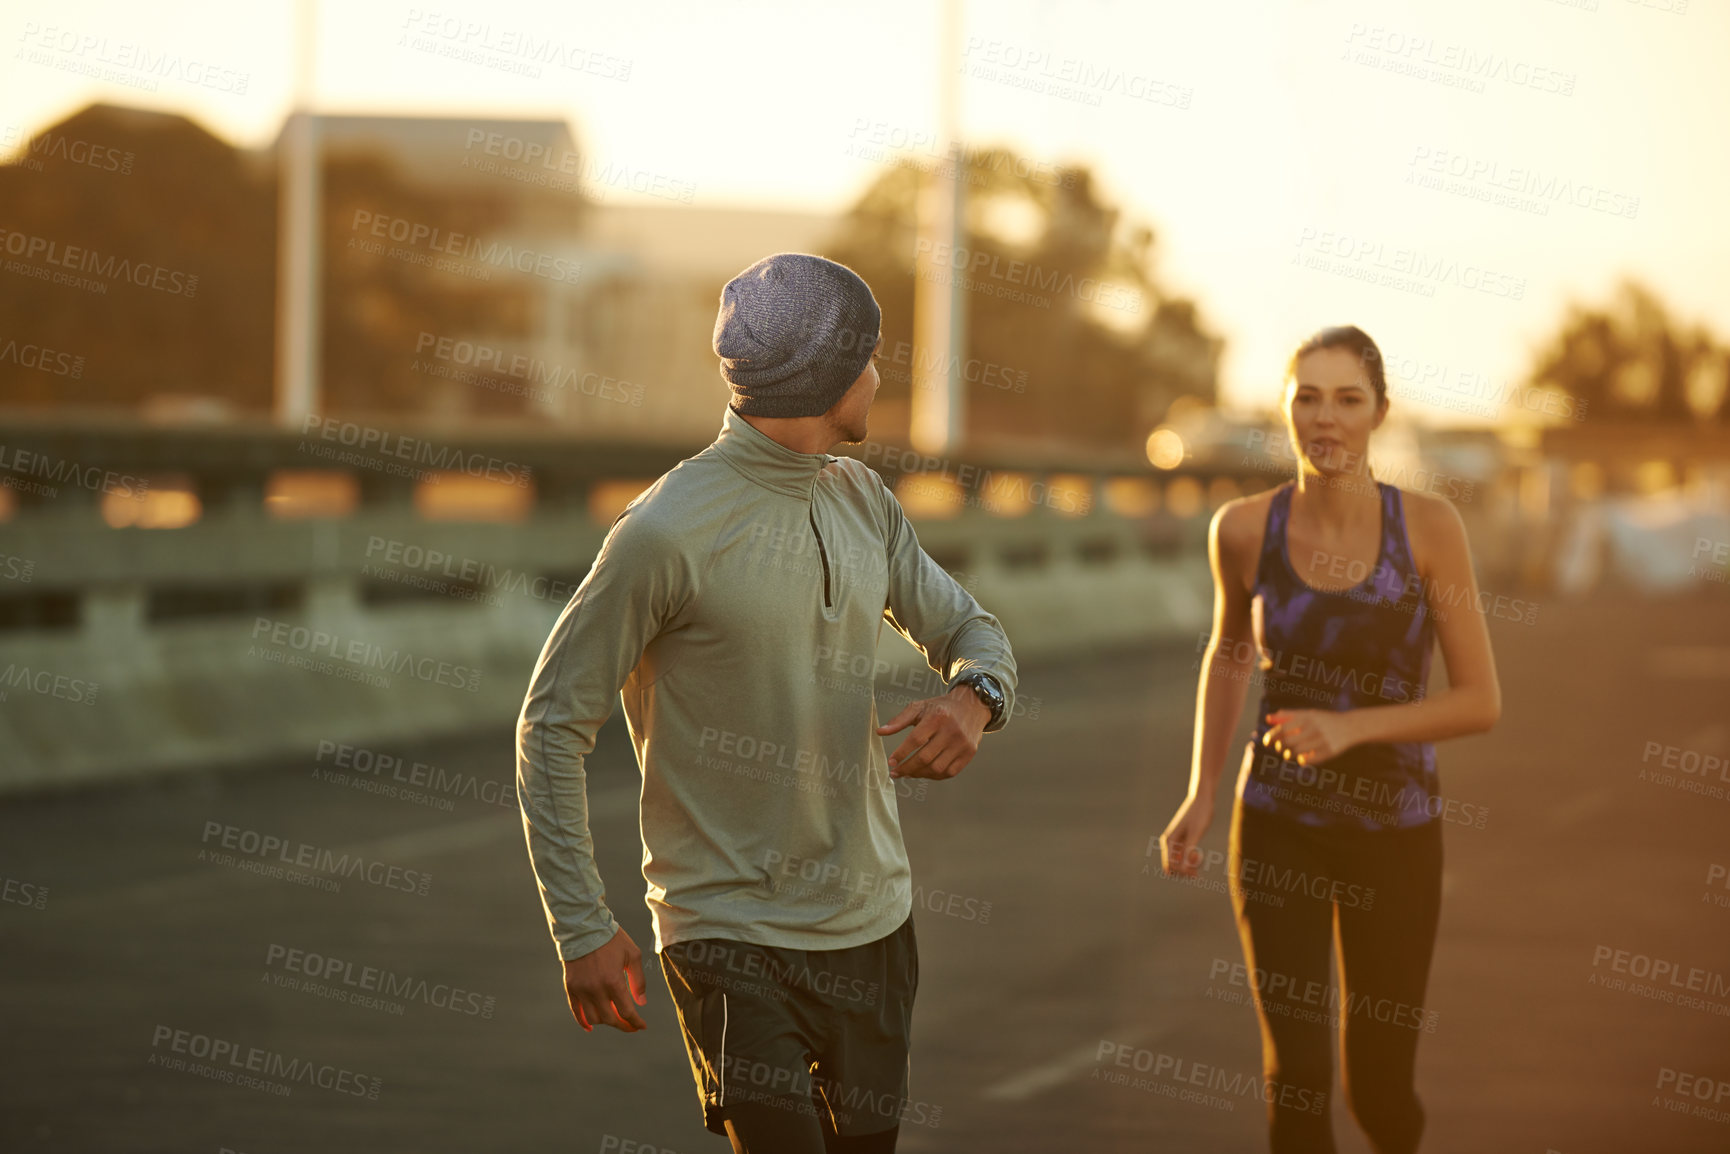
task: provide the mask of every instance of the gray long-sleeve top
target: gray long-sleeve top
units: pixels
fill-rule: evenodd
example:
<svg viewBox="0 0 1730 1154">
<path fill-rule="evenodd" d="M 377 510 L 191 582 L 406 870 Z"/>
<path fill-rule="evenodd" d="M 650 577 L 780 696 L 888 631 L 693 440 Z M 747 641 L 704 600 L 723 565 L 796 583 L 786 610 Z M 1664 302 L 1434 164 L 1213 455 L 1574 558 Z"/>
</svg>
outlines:
<svg viewBox="0 0 1730 1154">
<path fill-rule="evenodd" d="M 517 724 L 517 780 L 527 842 L 550 927 L 562 959 L 577 958 L 605 944 L 618 931 L 595 867 L 587 813 L 584 760 L 619 696 L 643 777 L 640 807 L 644 873 L 658 950 L 682 939 L 716 937 L 787 948 L 838 949 L 873 941 L 896 930 L 911 908 L 911 878 L 873 694 L 874 657 L 884 621 L 908 638 L 946 683 L 974 669 L 992 674 L 1009 700 L 995 728 L 1007 721 L 1015 700 L 1016 666 L 1000 622 L 923 552 L 898 502 L 875 471 L 857 460 L 790 450 L 727 409 L 717 441 L 662 476 L 615 520 L 588 575 L 559 616 L 539 657 Z"/>
</svg>

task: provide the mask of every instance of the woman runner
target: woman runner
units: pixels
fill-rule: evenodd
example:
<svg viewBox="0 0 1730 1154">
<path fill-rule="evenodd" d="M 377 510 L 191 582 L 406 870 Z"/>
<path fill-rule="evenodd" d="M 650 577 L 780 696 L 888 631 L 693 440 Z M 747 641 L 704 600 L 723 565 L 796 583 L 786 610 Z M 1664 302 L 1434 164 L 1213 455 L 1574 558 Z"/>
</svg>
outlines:
<svg viewBox="0 0 1730 1154">
<path fill-rule="evenodd" d="M 1435 1023 L 1423 1004 L 1440 908 L 1443 819 L 1461 820 L 1467 808 L 1440 793 L 1432 742 L 1488 730 L 1500 716 L 1500 692 L 1462 520 L 1448 499 L 1376 482 L 1367 467 L 1369 440 L 1389 411 L 1382 359 L 1375 343 L 1355 326 L 1321 330 L 1297 348 L 1288 367 L 1282 407 L 1298 467 L 1296 480 L 1221 507 L 1210 526 L 1210 559 L 1216 591 L 1212 636 L 1202 664 L 1189 790 L 1161 839 L 1164 867 L 1173 874 L 1193 875 L 1213 813 L 1216 788 L 1251 679 L 1260 678 L 1264 691 L 1253 738 L 1244 752 L 1231 819 L 1229 857 L 1233 902 L 1260 1021 L 1271 1150 L 1333 1152 L 1327 1093 L 1332 1084 L 1331 1027 L 1338 1021 L 1346 1102 L 1376 1151 L 1387 1154 L 1416 1151 L 1426 1118 L 1413 1085 L 1417 1039 Z M 1439 639 L 1449 687 L 1433 694 L 1425 690 L 1431 650 Z M 1331 946 L 1338 945 L 1338 996 L 1328 991 Z"/>
</svg>

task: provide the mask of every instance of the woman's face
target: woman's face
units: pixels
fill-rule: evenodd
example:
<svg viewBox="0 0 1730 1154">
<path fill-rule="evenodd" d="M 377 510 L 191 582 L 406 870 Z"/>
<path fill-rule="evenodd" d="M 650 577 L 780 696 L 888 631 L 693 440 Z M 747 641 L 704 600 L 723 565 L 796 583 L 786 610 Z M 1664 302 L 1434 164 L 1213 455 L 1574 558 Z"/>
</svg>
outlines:
<svg viewBox="0 0 1730 1154">
<path fill-rule="evenodd" d="M 1312 351 L 1299 359 L 1292 379 L 1288 381 L 1283 400 L 1283 409 L 1294 450 L 1309 469 L 1327 476 L 1364 472 L 1370 433 L 1379 426 L 1386 412 L 1385 402 L 1378 404 L 1370 377 L 1357 354 L 1348 348 L 1331 348 Z"/>
</svg>

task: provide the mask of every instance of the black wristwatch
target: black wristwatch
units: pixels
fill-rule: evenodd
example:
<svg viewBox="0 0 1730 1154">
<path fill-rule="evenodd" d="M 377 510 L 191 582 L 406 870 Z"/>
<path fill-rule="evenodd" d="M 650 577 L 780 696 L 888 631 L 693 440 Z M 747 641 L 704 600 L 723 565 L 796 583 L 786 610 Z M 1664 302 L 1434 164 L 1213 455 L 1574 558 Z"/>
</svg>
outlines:
<svg viewBox="0 0 1730 1154">
<path fill-rule="evenodd" d="M 992 714 L 984 731 L 989 732 L 999 728 L 1006 705 L 1006 697 L 995 678 L 989 674 L 979 671 L 972 671 L 960 677 L 950 686 L 951 690 L 957 686 L 965 685 L 971 688 L 980 701 L 989 708 Z"/>
</svg>

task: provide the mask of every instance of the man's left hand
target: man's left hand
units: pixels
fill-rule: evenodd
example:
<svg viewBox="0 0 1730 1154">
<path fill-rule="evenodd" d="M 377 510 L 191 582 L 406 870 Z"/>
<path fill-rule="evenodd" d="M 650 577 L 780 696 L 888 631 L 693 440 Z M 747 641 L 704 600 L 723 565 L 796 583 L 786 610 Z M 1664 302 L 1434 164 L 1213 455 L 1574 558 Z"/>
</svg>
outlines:
<svg viewBox="0 0 1730 1154">
<path fill-rule="evenodd" d="M 957 776 L 976 754 L 981 736 L 991 717 L 991 711 L 967 685 L 958 685 L 945 695 L 913 702 L 875 732 L 882 737 L 912 726 L 912 730 L 888 760 L 891 778 L 914 777 L 945 779 Z"/>
</svg>

